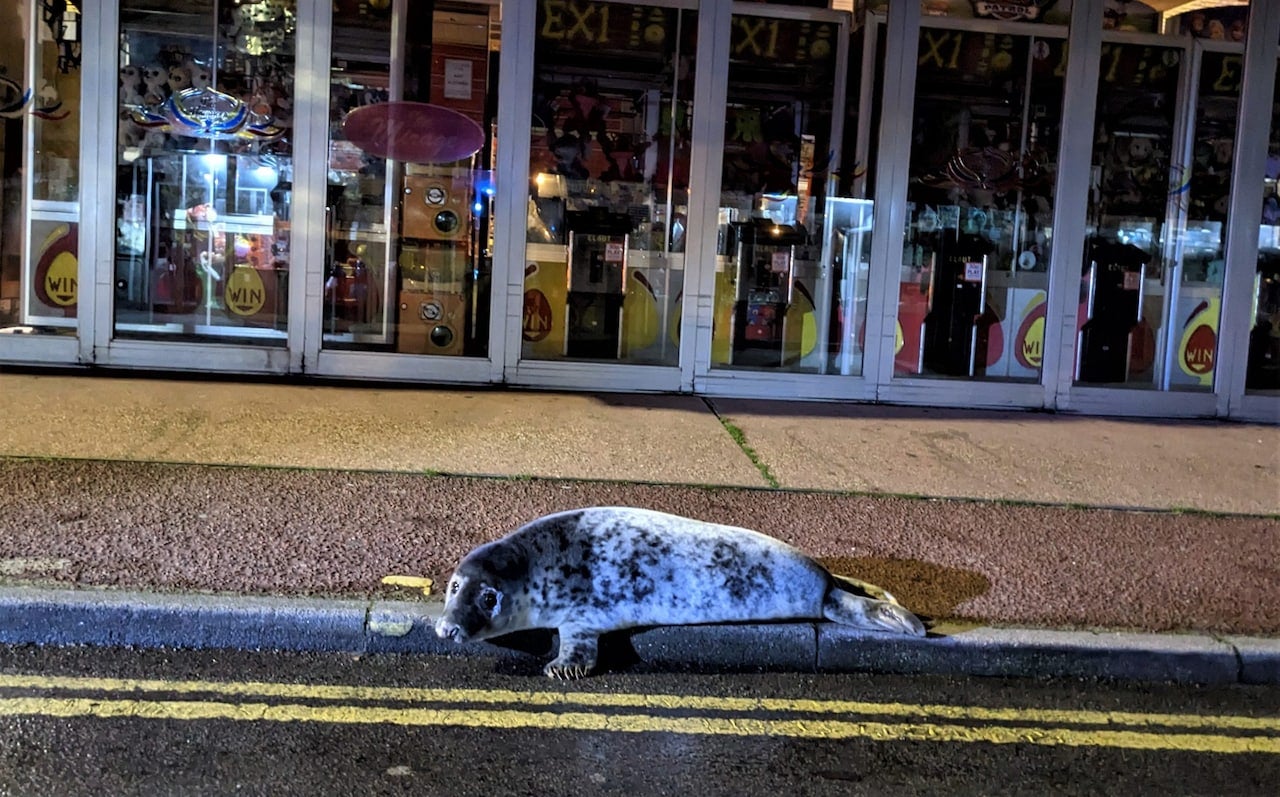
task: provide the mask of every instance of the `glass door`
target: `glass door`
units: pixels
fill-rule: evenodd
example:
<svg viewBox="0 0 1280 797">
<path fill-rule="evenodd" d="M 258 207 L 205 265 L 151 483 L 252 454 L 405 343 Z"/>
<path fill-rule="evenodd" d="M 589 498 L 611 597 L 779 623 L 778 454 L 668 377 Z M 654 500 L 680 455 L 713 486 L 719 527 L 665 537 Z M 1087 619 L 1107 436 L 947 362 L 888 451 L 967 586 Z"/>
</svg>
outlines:
<svg viewBox="0 0 1280 797">
<path fill-rule="evenodd" d="M 1207 393 L 1213 391 L 1224 274 L 1225 233 L 1243 64 L 1243 39 L 1248 8 L 1200 9 L 1160 20 L 1151 12 L 1133 15 L 1137 28 L 1163 26 L 1163 35 L 1106 32 L 1101 56 L 1086 247 L 1081 272 L 1074 384 Z"/>
<path fill-rule="evenodd" d="M 1263 176 L 1264 194 L 1260 222 L 1258 261 L 1254 284 L 1246 370 L 1246 392 L 1255 394 L 1280 395 L 1280 64 L 1278 64 L 1272 108 L 1267 158 Z"/>
<path fill-rule="evenodd" d="M 1044 324 L 1052 245 L 1052 217 L 1066 57 L 1065 28 L 1044 26 L 1042 34 L 1028 34 L 1026 26 L 1005 29 L 992 23 L 940 28 L 929 18 L 920 32 L 907 199 L 907 227 L 899 279 L 893 376 L 1038 383 L 1041 374 Z"/>
<path fill-rule="evenodd" d="M 294 0 L 121 0 L 119 12 L 119 119 L 116 154 L 114 335 L 118 338 L 225 341 L 284 347 L 286 339 L 288 286 L 291 270 L 290 237 L 296 17 Z"/>
<path fill-rule="evenodd" d="M 499 25 L 499 6 L 465 2 L 407 3 L 351 2 L 334 3 L 329 88 L 328 165 L 326 176 L 324 279 L 320 308 L 324 349 L 480 358 L 488 355 L 493 236 L 492 210 Z"/>
<path fill-rule="evenodd" d="M 713 370 L 859 375 L 861 371 L 872 216 L 871 203 L 852 193 L 855 172 L 852 150 L 845 162 L 845 86 L 849 16 L 825 11 L 780 10 L 739 4 L 731 22 L 723 155 L 716 246 L 711 363 Z"/>
<path fill-rule="evenodd" d="M 678 5 L 611 2 L 537 3 L 520 359 L 526 360 L 568 360 L 673 366 L 678 363 L 688 224 L 698 12 Z"/>
<path fill-rule="evenodd" d="M 80 12 L 71 4 L 24 0 L 0 1 L 0 334 L 75 334 L 79 303 L 79 180 L 81 53 Z"/>
</svg>

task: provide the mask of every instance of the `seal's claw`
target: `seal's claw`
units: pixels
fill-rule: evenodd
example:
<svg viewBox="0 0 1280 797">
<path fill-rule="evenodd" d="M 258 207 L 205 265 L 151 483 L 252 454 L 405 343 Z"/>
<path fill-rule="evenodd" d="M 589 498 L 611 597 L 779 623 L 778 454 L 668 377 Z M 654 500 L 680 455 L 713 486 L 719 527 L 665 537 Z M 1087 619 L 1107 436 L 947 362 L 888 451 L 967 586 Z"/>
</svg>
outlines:
<svg viewBox="0 0 1280 797">
<path fill-rule="evenodd" d="M 827 595 L 823 608 L 825 618 L 837 623 L 857 628 L 922 637 L 927 633 L 923 623 L 911 612 L 895 603 L 858 596 L 839 589 L 833 589 Z"/>
<path fill-rule="evenodd" d="M 922 622 L 914 614 L 895 604 L 883 603 L 878 606 L 870 619 L 886 630 L 918 637 L 925 637 L 927 632 Z"/>
</svg>

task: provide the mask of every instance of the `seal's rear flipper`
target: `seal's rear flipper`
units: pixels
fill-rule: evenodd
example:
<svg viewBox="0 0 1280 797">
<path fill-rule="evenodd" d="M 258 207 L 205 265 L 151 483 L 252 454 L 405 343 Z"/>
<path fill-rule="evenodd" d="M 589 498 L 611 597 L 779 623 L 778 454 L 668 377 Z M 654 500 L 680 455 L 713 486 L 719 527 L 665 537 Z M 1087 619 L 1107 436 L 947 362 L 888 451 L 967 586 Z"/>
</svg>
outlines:
<svg viewBox="0 0 1280 797">
<path fill-rule="evenodd" d="M 863 629 L 905 634 L 920 637 L 926 636 L 926 630 L 922 622 L 913 614 L 896 603 L 859 596 L 846 591 L 837 586 L 828 591 L 823 603 L 823 614 L 826 619 L 840 624 Z"/>
<path fill-rule="evenodd" d="M 900 602 L 887 590 L 877 585 L 848 576 L 832 573 L 831 577 L 834 581 L 837 588 L 842 589 L 857 595 L 891 603 L 900 606 Z"/>
</svg>

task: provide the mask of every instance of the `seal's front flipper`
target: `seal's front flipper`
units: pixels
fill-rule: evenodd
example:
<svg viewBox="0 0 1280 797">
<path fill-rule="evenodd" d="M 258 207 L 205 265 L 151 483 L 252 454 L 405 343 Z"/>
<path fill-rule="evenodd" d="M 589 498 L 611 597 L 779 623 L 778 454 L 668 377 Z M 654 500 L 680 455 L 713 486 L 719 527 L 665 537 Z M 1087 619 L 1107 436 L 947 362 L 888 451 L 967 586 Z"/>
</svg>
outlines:
<svg viewBox="0 0 1280 797">
<path fill-rule="evenodd" d="M 858 596 L 837 587 L 828 590 L 823 606 L 823 614 L 826 619 L 839 624 L 870 630 L 897 633 L 920 637 L 927 635 L 923 624 L 914 614 L 895 603 Z"/>
<path fill-rule="evenodd" d="M 545 675 L 561 680 L 572 680 L 584 677 L 594 669 L 597 660 L 599 636 L 598 632 L 572 626 L 562 626 L 558 629 L 559 637 L 559 655 L 544 668 Z"/>
</svg>

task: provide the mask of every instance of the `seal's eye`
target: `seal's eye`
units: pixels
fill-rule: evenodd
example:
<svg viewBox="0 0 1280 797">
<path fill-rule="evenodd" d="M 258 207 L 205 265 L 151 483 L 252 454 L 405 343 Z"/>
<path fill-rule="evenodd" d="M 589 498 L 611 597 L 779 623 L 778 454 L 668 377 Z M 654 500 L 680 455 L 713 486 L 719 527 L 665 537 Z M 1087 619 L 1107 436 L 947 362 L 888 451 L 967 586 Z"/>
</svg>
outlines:
<svg viewBox="0 0 1280 797">
<path fill-rule="evenodd" d="M 498 601 L 498 597 L 496 592 L 492 590 L 485 590 L 479 597 L 481 607 L 486 611 L 492 612 L 496 608 Z"/>
</svg>

